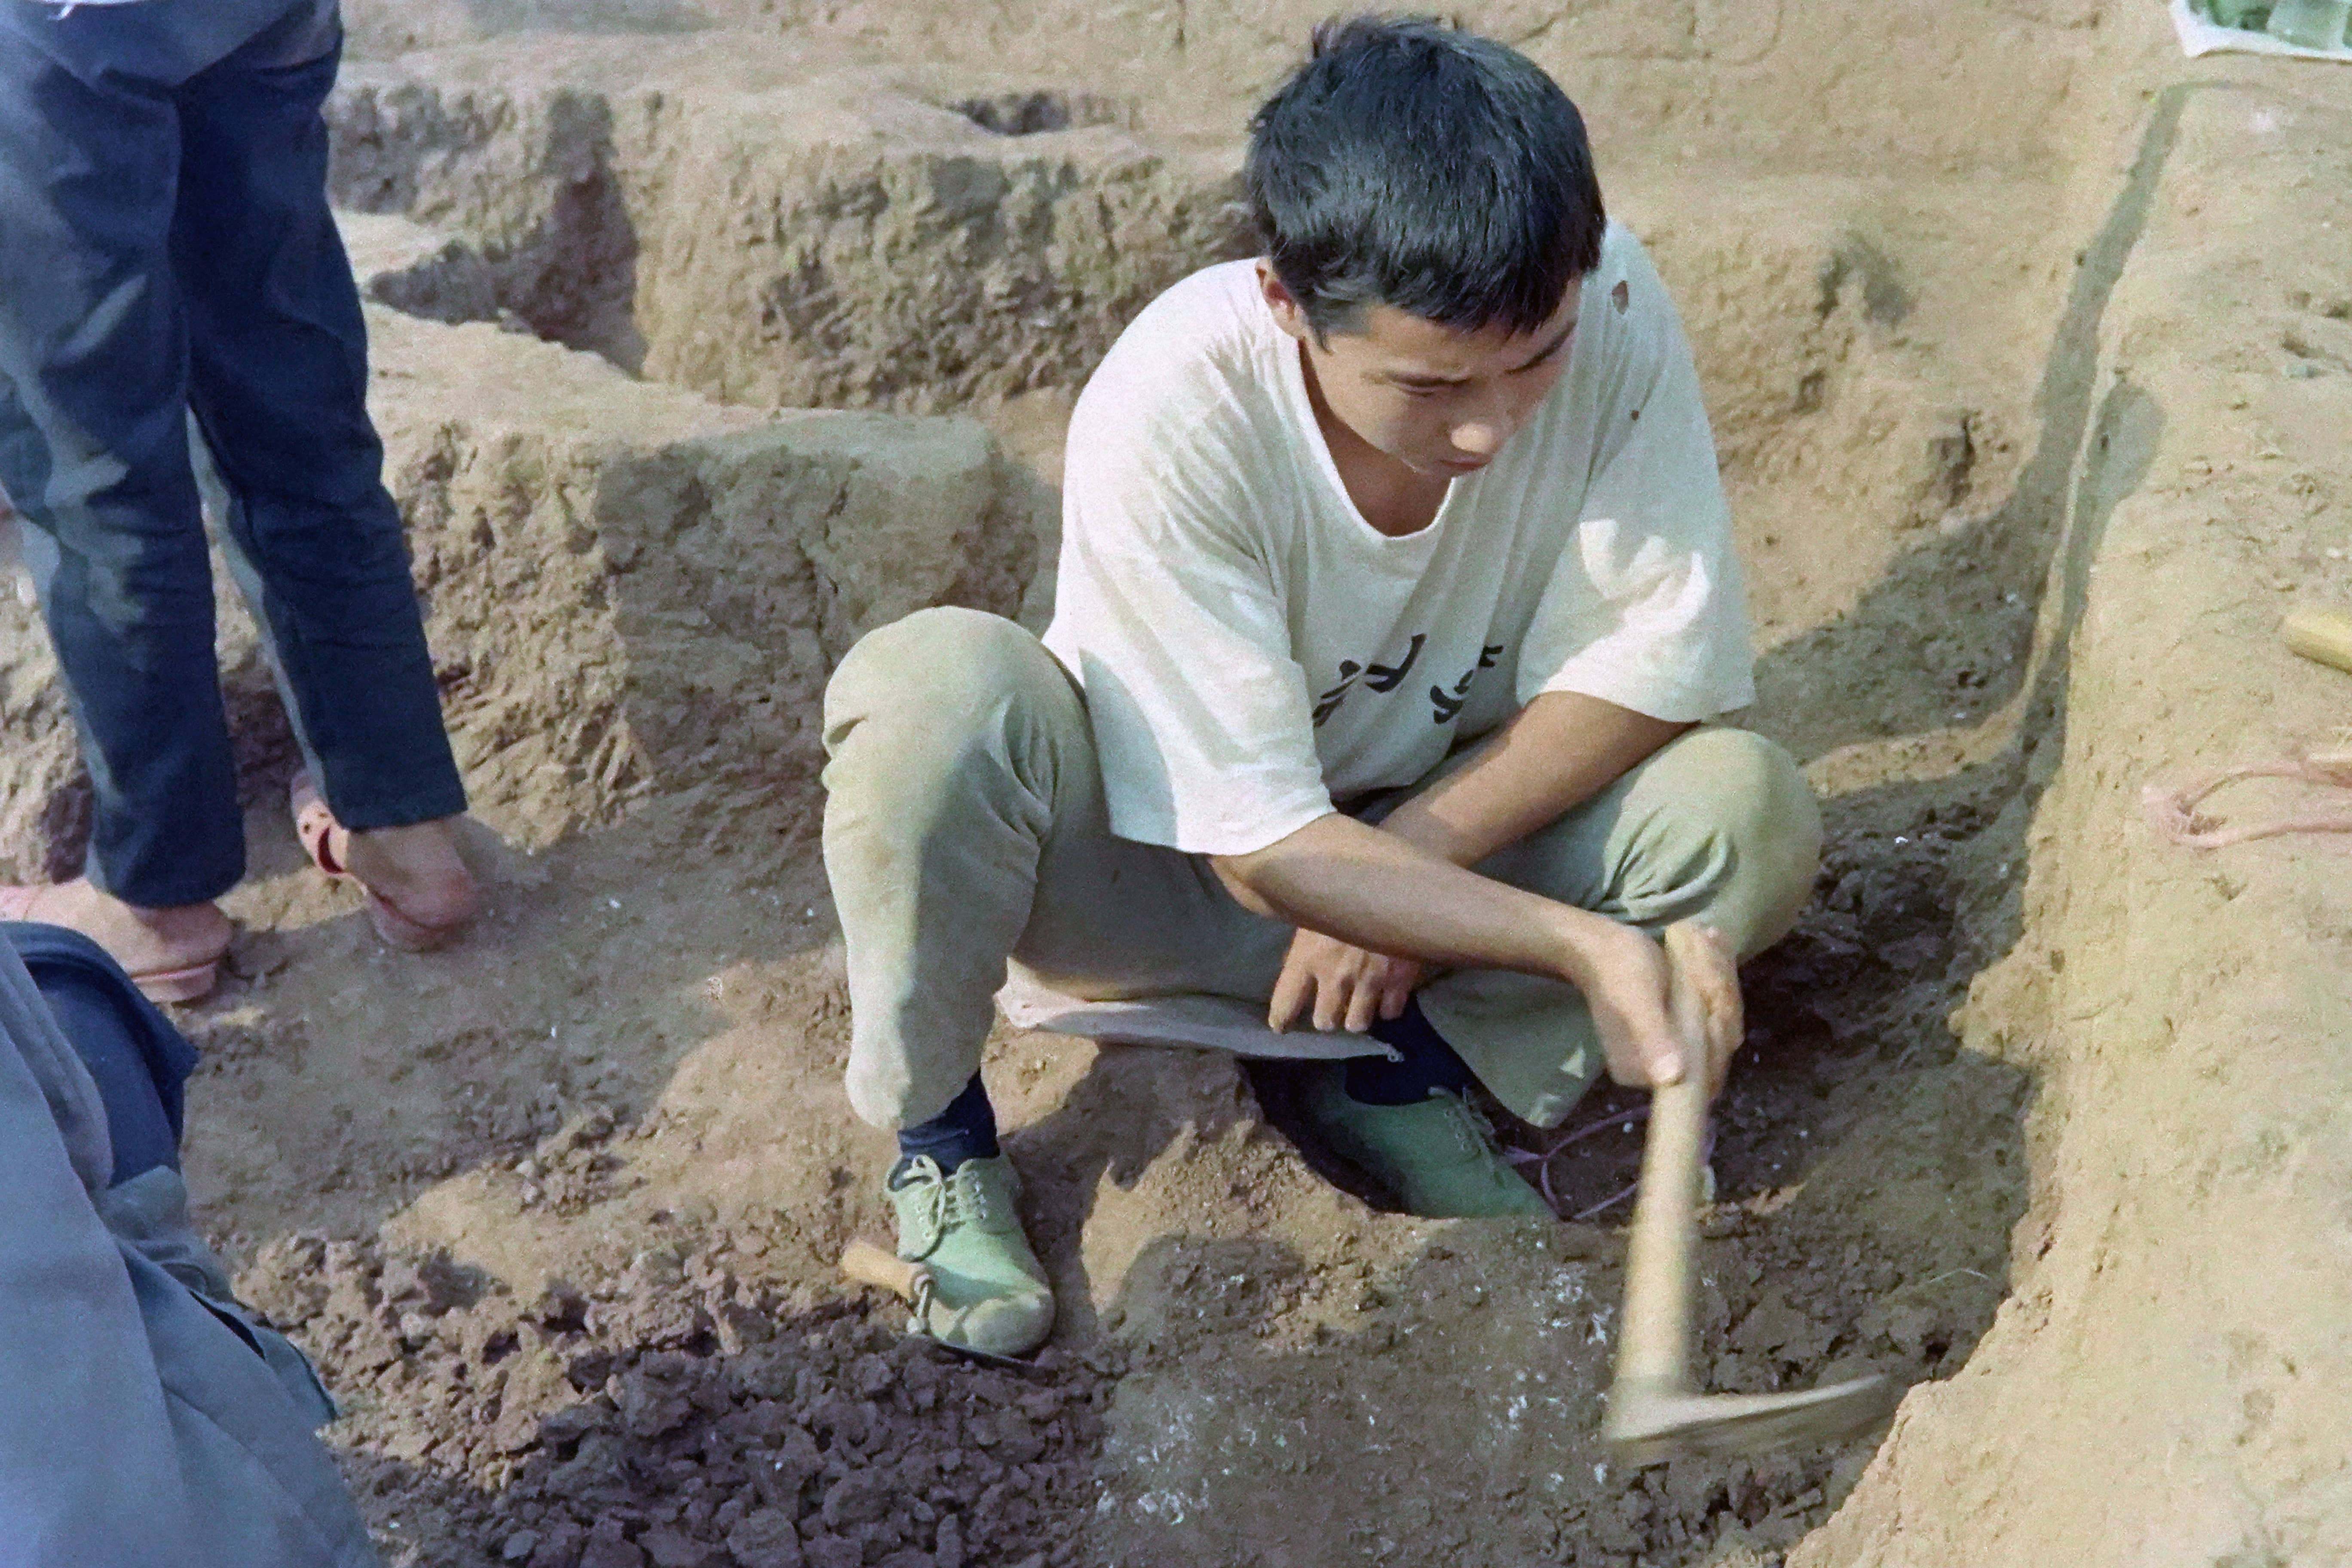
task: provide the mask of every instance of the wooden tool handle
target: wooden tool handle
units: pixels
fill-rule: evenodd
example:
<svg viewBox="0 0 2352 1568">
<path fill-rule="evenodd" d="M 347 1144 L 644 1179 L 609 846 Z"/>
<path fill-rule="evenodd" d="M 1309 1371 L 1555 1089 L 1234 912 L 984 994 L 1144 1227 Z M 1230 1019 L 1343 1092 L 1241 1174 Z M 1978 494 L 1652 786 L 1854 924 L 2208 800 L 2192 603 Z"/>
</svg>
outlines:
<svg viewBox="0 0 2352 1568">
<path fill-rule="evenodd" d="M 2282 634 L 2288 649 L 2305 658 L 2352 673 L 2352 615 L 2334 610 L 2302 608 L 2290 613 L 2282 624 Z"/>
<path fill-rule="evenodd" d="M 1685 1063 L 1681 1082 L 1654 1089 L 1628 1255 L 1624 1312 L 1617 1373 L 1621 1382 L 1688 1388 L 1694 1256 L 1707 1107 L 1708 1053 L 1704 1005 L 1689 976 L 1692 946 L 1706 941 L 1696 926 L 1681 922 L 1664 932 L 1670 983 L 1670 1016 Z"/>
<path fill-rule="evenodd" d="M 926 1268 L 900 1258 L 874 1244 L 861 1239 L 852 1241 L 843 1254 L 839 1266 L 843 1274 L 852 1281 L 887 1290 L 913 1304 L 930 1278 Z"/>
</svg>

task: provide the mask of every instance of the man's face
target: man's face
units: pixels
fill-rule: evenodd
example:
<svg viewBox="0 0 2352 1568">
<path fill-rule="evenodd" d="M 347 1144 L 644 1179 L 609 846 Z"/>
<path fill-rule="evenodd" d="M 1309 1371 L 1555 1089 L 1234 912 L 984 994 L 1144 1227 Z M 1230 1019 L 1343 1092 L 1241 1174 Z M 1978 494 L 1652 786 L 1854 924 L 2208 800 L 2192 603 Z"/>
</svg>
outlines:
<svg viewBox="0 0 2352 1568">
<path fill-rule="evenodd" d="M 1533 332 L 1515 334 L 1493 328 L 1466 332 L 1433 323 L 1384 304 L 1365 309 L 1351 331 L 1333 331 L 1318 344 L 1303 311 L 1265 261 L 1259 262 L 1260 285 L 1280 327 L 1301 343 L 1328 414 L 1365 444 L 1422 475 L 1453 477 L 1473 472 L 1493 459 L 1543 401 L 1567 367 L 1578 314 L 1580 289 L 1571 284 L 1550 321 Z"/>
</svg>

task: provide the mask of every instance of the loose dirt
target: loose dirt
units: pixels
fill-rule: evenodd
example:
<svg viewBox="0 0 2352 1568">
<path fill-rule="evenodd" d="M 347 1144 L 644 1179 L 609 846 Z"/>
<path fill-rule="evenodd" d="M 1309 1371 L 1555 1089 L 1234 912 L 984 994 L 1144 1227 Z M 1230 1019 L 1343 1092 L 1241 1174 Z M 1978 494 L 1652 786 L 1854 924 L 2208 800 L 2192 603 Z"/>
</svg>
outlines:
<svg viewBox="0 0 2352 1568">
<path fill-rule="evenodd" d="M 479 933 L 441 956 L 391 953 L 301 860 L 278 806 L 292 752 L 248 625 L 223 632 L 253 844 L 227 984 L 182 1019 L 205 1054 L 191 1092 L 190 1179 L 247 1296 L 317 1353 L 347 1413 L 331 1433 L 390 1563 L 551 1568 L 1040 1568 L 1352 1565 L 2339 1562 L 2344 1424 L 2324 1398 L 2345 1141 L 2320 1125 L 2342 1075 L 2315 1065 L 2332 993 L 2261 1002 L 2280 942 L 2341 942 L 2344 893 L 2282 845 L 2226 867 L 2158 870 L 2123 806 L 2144 776 L 2239 740 L 2231 683 L 2282 594 L 2352 595 L 2352 571 L 2312 544 L 2340 500 L 2345 252 L 2309 226 L 2352 187 L 2338 120 L 2248 65 L 2183 79 L 2157 6 L 2038 0 L 1846 17 L 1767 3 L 1493 5 L 1465 15 L 1558 72 L 1591 118 L 1613 209 L 1648 242 L 1684 312 L 1708 391 L 1758 610 L 1761 728 L 1795 750 L 1826 798 L 1831 841 L 1814 906 L 1748 973 L 1749 1052 L 1718 1110 L 1701 1321 L 1709 1385 L 1762 1391 L 1878 1369 L 1913 1388 L 1891 1429 L 1834 1452 L 1622 1473 L 1598 1446 L 1641 1097 L 1604 1090 L 1559 1133 L 1506 1125 L 1570 1224 L 1417 1222 L 1342 1191 L 1282 1134 L 1283 1070 L 1000 1029 L 984 1068 L 1064 1312 L 1034 1368 L 974 1366 L 903 1339 L 903 1310 L 840 1286 L 831 1264 L 849 1237 L 889 1234 L 876 1186 L 891 1146 L 845 1109 L 840 952 L 814 845 L 816 695 L 856 635 L 926 603 L 1048 614 L 1060 429 L 1085 370 L 1152 290 L 1232 247 L 1234 132 L 1318 8 L 570 0 L 352 5 L 335 182 L 371 310 L 388 475 L 407 519 L 491 895 Z M 71 867 L 87 816 L 50 661 L 30 613 L 0 595 L 0 856 L 16 875 Z M 2330 674 L 2280 676 L 2279 744 L 2341 717 Z M 2226 1050 L 2251 1028 L 2302 1109 L 2284 1121 Z M 2282 128 L 2335 160 L 2263 163 L 2242 145 Z M 2143 1479 L 2185 1465 L 2189 1502 Z"/>
</svg>

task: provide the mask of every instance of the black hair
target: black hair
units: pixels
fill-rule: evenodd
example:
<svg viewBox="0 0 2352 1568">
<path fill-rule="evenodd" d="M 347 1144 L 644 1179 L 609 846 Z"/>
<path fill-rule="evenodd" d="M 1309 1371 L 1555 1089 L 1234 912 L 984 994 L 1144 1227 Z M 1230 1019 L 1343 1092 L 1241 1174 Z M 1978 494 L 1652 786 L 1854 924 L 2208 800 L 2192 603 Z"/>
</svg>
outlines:
<svg viewBox="0 0 2352 1568">
<path fill-rule="evenodd" d="M 1606 220 L 1582 119 L 1560 88 L 1533 62 L 1507 47 L 1428 18 L 1365 16 L 1325 21 L 1314 29 L 1311 57 L 1254 116 L 1244 173 L 1254 216 L 1274 269 L 1318 333 L 1349 329 L 1366 306 L 1380 302 L 1455 330 L 1536 331 L 1555 313 L 1569 287 L 1598 264 Z"/>
</svg>

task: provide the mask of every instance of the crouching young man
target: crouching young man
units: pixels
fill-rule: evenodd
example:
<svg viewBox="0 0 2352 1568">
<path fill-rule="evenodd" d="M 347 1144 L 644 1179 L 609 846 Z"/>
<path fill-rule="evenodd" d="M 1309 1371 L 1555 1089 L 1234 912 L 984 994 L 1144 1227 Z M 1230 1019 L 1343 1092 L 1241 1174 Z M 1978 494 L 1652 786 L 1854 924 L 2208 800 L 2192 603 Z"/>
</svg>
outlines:
<svg viewBox="0 0 2352 1568">
<path fill-rule="evenodd" d="M 1043 643 L 1006 620 L 953 608 L 920 613 L 868 636 L 842 663 L 827 693 L 824 851 L 845 932 L 854 1018 L 848 1094 L 861 1117 L 898 1131 L 902 1155 L 887 1178 L 904 1256 L 927 1262 L 940 1283 L 926 1330 L 955 1344 L 1019 1354 L 1047 1336 L 1053 1298 L 1015 1214 L 1016 1189 L 977 1069 L 1009 959 L 1022 979 L 1080 999 L 1231 998 L 1261 1009 L 1271 1030 L 1339 1031 L 1364 1053 L 1323 1064 L 1307 1110 L 1328 1140 L 1421 1215 L 1544 1215 L 1464 1095 L 1473 1078 L 1528 1121 L 1556 1125 L 1604 1068 L 1634 1084 L 1722 1071 L 1739 1033 L 1735 963 L 1784 933 L 1809 889 L 1820 847 L 1818 808 L 1790 757 L 1748 731 L 1696 726 L 1752 700 L 1748 625 L 1707 422 L 1677 318 L 1639 243 L 1606 220 L 1580 118 L 1553 81 L 1510 48 L 1430 23 L 1363 19 L 1318 28 L 1312 58 L 1255 117 L 1246 173 L 1267 256 L 1204 269 L 1160 296 L 1126 331 L 1085 391 L 1069 433 L 1058 610 Z M 1667 1023 L 1659 928 L 1685 919 L 1714 929 L 1711 1061 L 1683 1062 Z"/>
</svg>

